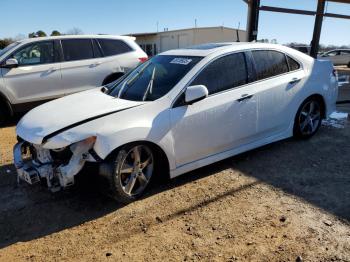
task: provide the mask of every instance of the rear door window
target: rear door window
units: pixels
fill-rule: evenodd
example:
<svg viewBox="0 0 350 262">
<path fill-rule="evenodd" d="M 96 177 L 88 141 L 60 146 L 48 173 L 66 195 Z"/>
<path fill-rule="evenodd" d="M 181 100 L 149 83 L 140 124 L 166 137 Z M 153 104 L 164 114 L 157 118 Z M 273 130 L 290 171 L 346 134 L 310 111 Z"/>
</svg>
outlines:
<svg viewBox="0 0 350 262">
<path fill-rule="evenodd" d="M 94 57 L 92 42 L 90 39 L 68 39 L 66 40 L 62 40 L 62 45 L 64 57 L 65 62 L 66 61 L 73 61 L 89 59 L 95 58 Z"/>
<path fill-rule="evenodd" d="M 257 51 L 252 51 L 253 58 L 255 63 L 257 75 L 257 79 L 259 80 L 279 75 L 286 73 L 289 71 L 287 62 L 285 54 L 276 51 L 268 50 L 255 50 Z"/>
<path fill-rule="evenodd" d="M 106 39 L 98 39 L 98 41 L 102 49 L 104 56 L 110 56 L 117 55 L 129 52 L 133 50 L 130 46 L 123 41 L 122 40 Z"/>
<path fill-rule="evenodd" d="M 244 53 L 235 53 L 220 58 L 216 60 L 203 69 L 196 78 L 192 81 L 191 85 L 204 85 L 208 88 L 209 94 L 213 94 L 249 83 L 248 82 L 247 65 Z"/>
</svg>

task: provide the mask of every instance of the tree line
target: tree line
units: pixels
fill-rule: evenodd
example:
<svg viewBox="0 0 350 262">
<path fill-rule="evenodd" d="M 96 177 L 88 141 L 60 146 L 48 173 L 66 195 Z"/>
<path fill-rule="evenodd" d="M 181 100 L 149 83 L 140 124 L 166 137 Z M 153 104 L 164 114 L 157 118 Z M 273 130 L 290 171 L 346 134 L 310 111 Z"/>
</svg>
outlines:
<svg viewBox="0 0 350 262">
<path fill-rule="evenodd" d="M 83 34 L 83 31 L 81 29 L 77 28 L 72 28 L 72 29 L 66 32 L 67 33 L 62 33 L 57 30 L 53 30 L 49 36 L 71 35 L 78 35 Z M 18 40 L 25 38 L 25 36 L 23 35 L 18 36 L 20 37 L 12 38 L 6 38 L 0 39 L 0 50 L 4 48 L 8 45 Z M 32 32 L 28 34 L 28 38 L 44 37 L 48 36 L 43 30 L 39 30 L 36 32 Z"/>
</svg>

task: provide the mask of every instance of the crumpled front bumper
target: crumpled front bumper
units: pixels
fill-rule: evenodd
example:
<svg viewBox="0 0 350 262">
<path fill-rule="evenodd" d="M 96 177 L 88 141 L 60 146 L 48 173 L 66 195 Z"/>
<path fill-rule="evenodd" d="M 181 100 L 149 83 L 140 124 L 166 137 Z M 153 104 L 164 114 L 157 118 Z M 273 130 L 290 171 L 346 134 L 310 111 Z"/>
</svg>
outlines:
<svg viewBox="0 0 350 262">
<path fill-rule="evenodd" d="M 40 178 L 38 170 L 31 164 L 25 162 L 23 158 L 23 155 L 26 149 L 26 147 L 25 142 L 20 142 L 15 145 L 13 150 L 14 160 L 14 164 L 17 171 L 17 181 L 21 180 L 25 181 L 30 184 L 34 184 L 38 182 L 40 182 Z"/>
<path fill-rule="evenodd" d="M 46 179 L 47 186 L 51 191 L 55 192 L 63 188 L 69 187 L 74 184 L 74 178 L 80 171 L 83 167 L 86 161 L 95 161 L 89 153 L 89 151 L 92 147 L 95 141 L 95 136 L 73 144 L 68 147 L 72 154 L 72 156 L 65 162 L 64 160 L 55 158 L 55 160 L 51 154 L 51 150 L 41 147 L 43 146 L 31 144 L 25 141 L 20 141 L 15 145 L 13 150 L 14 162 L 17 172 L 17 181 L 23 180 L 32 185 L 41 181 L 41 179 Z M 24 157 L 28 151 L 29 149 L 30 155 L 28 158 Z"/>
</svg>

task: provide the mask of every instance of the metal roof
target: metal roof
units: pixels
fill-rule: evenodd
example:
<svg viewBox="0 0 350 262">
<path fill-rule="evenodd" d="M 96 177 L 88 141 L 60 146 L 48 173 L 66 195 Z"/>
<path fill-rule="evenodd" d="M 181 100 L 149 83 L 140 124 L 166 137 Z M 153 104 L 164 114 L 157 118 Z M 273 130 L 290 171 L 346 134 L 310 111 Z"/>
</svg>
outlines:
<svg viewBox="0 0 350 262">
<path fill-rule="evenodd" d="M 210 29 L 225 29 L 232 30 L 245 31 L 243 30 L 229 27 L 219 26 L 215 26 L 213 27 L 193 27 L 189 28 L 179 29 L 164 31 L 154 32 L 136 33 L 127 34 L 126 36 L 132 36 L 136 37 L 145 36 L 154 36 L 158 34 L 170 33 L 175 32 L 181 31 L 192 30 L 197 29 L 195 30 Z"/>
</svg>

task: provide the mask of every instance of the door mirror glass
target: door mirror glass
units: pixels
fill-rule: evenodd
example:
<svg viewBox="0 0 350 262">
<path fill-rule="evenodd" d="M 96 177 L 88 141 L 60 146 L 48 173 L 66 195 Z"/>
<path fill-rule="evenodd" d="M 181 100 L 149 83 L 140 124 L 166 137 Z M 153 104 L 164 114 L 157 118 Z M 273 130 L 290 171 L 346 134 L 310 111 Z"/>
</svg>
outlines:
<svg viewBox="0 0 350 262">
<path fill-rule="evenodd" d="M 188 104 L 192 104 L 205 98 L 208 96 L 208 89 L 203 85 L 193 85 L 195 86 L 191 86 L 187 87 L 185 94 L 185 102 Z"/>
<path fill-rule="evenodd" d="M 3 66 L 3 67 L 8 68 L 13 68 L 18 66 L 18 62 L 17 59 L 13 58 L 8 59 L 6 60 L 4 65 Z"/>
</svg>

